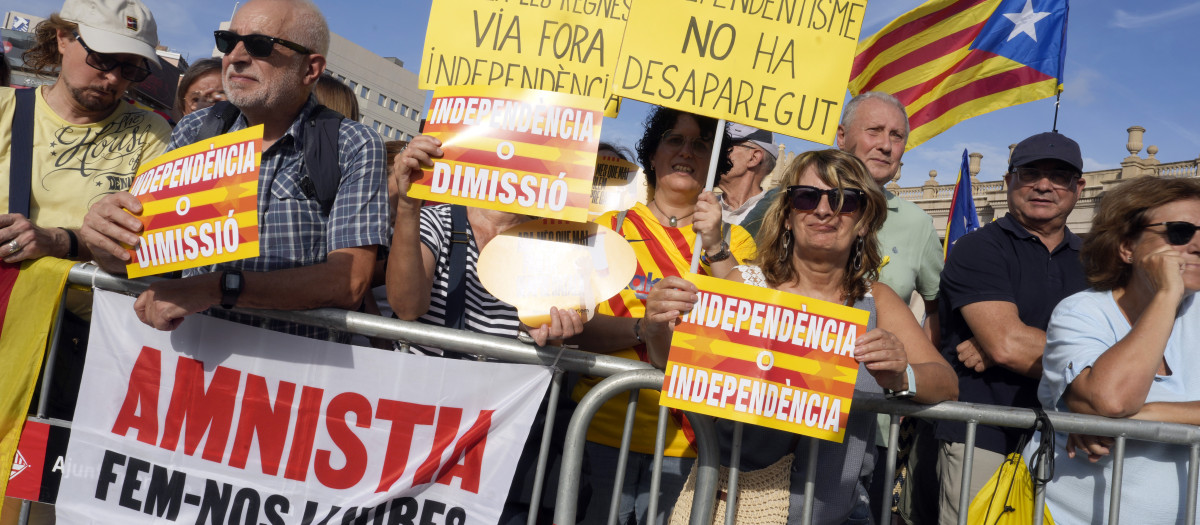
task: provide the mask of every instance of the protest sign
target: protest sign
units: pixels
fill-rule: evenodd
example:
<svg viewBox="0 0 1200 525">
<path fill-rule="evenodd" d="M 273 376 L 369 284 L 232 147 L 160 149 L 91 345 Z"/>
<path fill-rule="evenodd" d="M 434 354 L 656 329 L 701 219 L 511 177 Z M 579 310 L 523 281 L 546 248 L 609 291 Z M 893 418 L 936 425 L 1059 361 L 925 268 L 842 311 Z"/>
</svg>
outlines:
<svg viewBox="0 0 1200 525">
<path fill-rule="evenodd" d="M 833 144 L 867 0 L 819 0 L 798 2 L 794 0 L 659 0 L 651 2 L 636 2 L 632 8 L 613 83 L 618 95 L 752 126 L 824 144 Z"/>
<path fill-rule="evenodd" d="M 31 419 L 25 423 L 18 446 L 5 496 L 52 504 L 56 502 L 59 486 L 62 478 L 71 474 L 71 470 L 64 460 L 70 433 L 69 428 L 50 424 L 37 420 Z"/>
<path fill-rule="evenodd" d="M 129 277 L 134 278 L 259 256 L 257 200 L 258 175 L 261 156 L 263 127 L 259 125 L 172 150 L 142 165 L 130 191 L 144 206 L 140 218 L 144 227 L 138 247 L 129 250 L 132 258 L 126 269 Z"/>
<path fill-rule="evenodd" d="M 632 162 L 616 157 L 602 155 L 597 157 L 589 210 L 589 221 L 594 221 L 607 212 L 631 209 L 643 197 L 645 187 L 644 178 L 638 178 L 639 167 Z"/>
<path fill-rule="evenodd" d="M 527 222 L 507 230 L 490 241 L 479 256 L 477 268 L 481 283 L 494 296 L 516 307 L 521 321 L 529 326 L 536 327 L 550 323 L 550 307 L 577 311 L 585 321 L 591 318 L 597 304 L 615 295 L 629 283 L 637 267 L 636 256 L 627 241 L 609 228 L 593 223 L 578 223 L 549 219 L 542 219 Z"/>
<path fill-rule="evenodd" d="M 597 99 L 551 92 L 469 86 L 442 88 L 435 91 L 423 133 L 439 138 L 444 155 L 412 181 L 408 196 L 415 198 L 578 222 L 587 220 L 602 117 Z"/>
<path fill-rule="evenodd" d="M 97 290 L 91 338 L 66 460 L 78 473 L 63 478 L 57 510 L 58 523 L 336 523 L 497 523 L 512 480 L 516 464 L 551 375 L 546 367 L 435 358 L 356 347 L 277 333 L 200 315 L 190 316 L 175 332 L 156 331 L 135 318 L 132 298 Z"/>
<path fill-rule="evenodd" d="M 418 87 L 422 89 L 460 85 L 484 85 L 558 92 L 598 98 L 606 101 L 605 116 L 616 117 L 620 100 L 612 96 L 611 83 L 616 56 L 621 44 L 631 0 L 577 1 L 545 0 L 523 0 L 499 2 L 492 0 L 433 1 L 426 33 Z"/>
<path fill-rule="evenodd" d="M 855 341 L 865 333 L 869 312 L 788 293 L 695 274 L 684 276 L 699 287 L 699 302 L 676 324 L 660 401 L 661 405 L 838 442 L 843 441 L 859 367 L 853 356 Z"/>
</svg>

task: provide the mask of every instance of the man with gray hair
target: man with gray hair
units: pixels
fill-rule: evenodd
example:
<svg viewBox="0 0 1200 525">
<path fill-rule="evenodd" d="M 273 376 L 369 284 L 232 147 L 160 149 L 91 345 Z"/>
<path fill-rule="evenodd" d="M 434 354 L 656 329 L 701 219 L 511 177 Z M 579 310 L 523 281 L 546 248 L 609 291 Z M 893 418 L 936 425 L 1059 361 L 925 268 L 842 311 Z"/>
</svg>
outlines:
<svg viewBox="0 0 1200 525">
<path fill-rule="evenodd" d="M 718 197 L 722 210 L 722 221 L 728 224 L 743 226 L 752 236 L 756 235 L 764 215 L 778 189 L 764 192 L 762 186 L 764 179 L 775 169 L 778 153 L 772 132 L 736 123 L 729 122 L 726 126 L 731 142 L 729 157 L 732 165 L 731 169 L 720 177 L 719 186 L 721 193 Z"/>
<path fill-rule="evenodd" d="M 907 301 L 916 293 L 923 299 L 925 314 L 924 330 L 936 348 L 939 340 L 938 293 L 943 260 L 941 247 L 930 216 L 914 204 L 888 191 L 885 185 L 898 175 L 910 128 L 905 108 L 894 96 L 880 92 L 864 92 L 854 97 L 846 106 L 836 133 L 836 143 L 839 149 L 853 154 L 865 164 L 872 177 L 884 192 L 888 210 L 886 220 L 877 234 L 883 260 L 879 273 L 879 281 L 891 287 L 899 296 Z M 878 462 L 868 494 L 876 497 L 891 480 L 883 479 L 883 462 Z M 880 415 L 878 419 L 879 427 L 877 445 L 885 448 L 889 416 Z M 931 431 L 925 422 L 910 417 L 907 424 L 917 427 L 913 433 L 927 437 Z M 919 454 L 915 450 L 909 459 L 911 465 L 920 460 L 933 460 L 932 453 Z M 910 481 L 905 490 L 920 489 L 919 484 Z M 879 505 L 871 505 L 872 512 L 877 512 Z M 928 446 L 930 439 L 926 438 L 924 446 Z"/>
<path fill-rule="evenodd" d="M 264 125 L 258 193 L 260 256 L 186 271 L 182 279 L 156 281 L 136 300 L 135 309 L 142 322 L 163 330 L 173 330 L 188 315 L 215 307 L 296 310 L 324 307 L 357 308 L 370 285 L 378 247 L 387 245 L 389 233 L 384 145 L 380 137 L 361 123 L 339 117 L 329 155 L 337 158 L 341 173 L 333 175 L 308 164 L 306 133 L 314 133 L 318 105 L 312 90 L 325 68 L 330 33 L 321 12 L 308 0 L 250 0 L 235 13 L 228 30 L 214 31 L 216 48 L 223 53 L 222 82 L 231 107 L 221 104 L 187 115 L 172 133 L 172 149 L 205 139 L 216 118 L 224 123 L 220 132 Z M 127 192 L 109 196 L 89 211 L 81 237 L 92 249 L 104 270 L 121 274 L 130 257 L 121 244 L 137 246 L 142 225 L 133 215 L 141 212 L 141 204 Z M 299 335 L 325 339 L 327 330 L 280 321 L 266 321 L 213 308 L 211 315 Z M 340 176 L 331 204 L 327 205 L 320 194 L 320 184 L 330 176 Z"/>
</svg>

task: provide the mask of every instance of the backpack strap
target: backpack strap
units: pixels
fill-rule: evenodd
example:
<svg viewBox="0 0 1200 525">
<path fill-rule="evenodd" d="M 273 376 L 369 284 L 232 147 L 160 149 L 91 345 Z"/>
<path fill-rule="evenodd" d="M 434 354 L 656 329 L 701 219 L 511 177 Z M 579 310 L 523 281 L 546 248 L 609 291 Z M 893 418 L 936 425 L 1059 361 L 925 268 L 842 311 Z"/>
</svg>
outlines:
<svg viewBox="0 0 1200 525">
<path fill-rule="evenodd" d="M 339 140 L 339 129 L 344 116 L 340 113 L 321 105 L 314 109 L 304 127 L 303 134 L 303 150 L 305 166 L 305 173 L 301 182 L 301 187 L 309 197 L 317 199 L 326 218 L 331 213 L 343 175 L 340 164 Z"/>
<path fill-rule="evenodd" d="M 621 235 L 622 233 L 623 223 L 627 214 L 628 214 L 628 210 L 621 210 L 615 217 L 615 221 L 613 229 L 615 233 Z"/>
<path fill-rule="evenodd" d="M 220 101 L 215 104 L 207 115 L 206 120 L 202 122 L 195 140 L 197 141 L 206 140 L 229 131 L 236 122 L 240 114 L 238 108 L 228 101 Z"/>
<path fill-rule="evenodd" d="M 33 151 L 34 115 L 36 100 L 36 88 L 15 90 L 15 109 L 13 118 L 10 151 L 10 162 L 9 213 L 18 213 L 28 218 L 30 211 Z"/>
<path fill-rule="evenodd" d="M 461 329 L 465 327 L 465 304 L 466 284 L 465 279 L 467 255 L 470 241 L 469 226 L 466 207 L 461 205 L 450 205 L 451 225 L 449 271 L 444 321 L 445 325 L 450 328 Z"/>
</svg>

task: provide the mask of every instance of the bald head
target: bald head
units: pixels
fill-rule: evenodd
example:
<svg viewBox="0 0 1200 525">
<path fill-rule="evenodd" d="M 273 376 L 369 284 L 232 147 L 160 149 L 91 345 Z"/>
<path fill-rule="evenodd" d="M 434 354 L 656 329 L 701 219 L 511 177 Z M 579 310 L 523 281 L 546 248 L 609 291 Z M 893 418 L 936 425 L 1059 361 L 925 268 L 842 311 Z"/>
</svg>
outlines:
<svg viewBox="0 0 1200 525">
<path fill-rule="evenodd" d="M 327 22 L 317 6 L 310 0 L 251 0 L 238 9 L 233 20 L 249 17 L 272 17 L 278 25 L 280 34 L 274 35 L 300 44 L 317 54 L 327 55 L 330 37 Z"/>
</svg>

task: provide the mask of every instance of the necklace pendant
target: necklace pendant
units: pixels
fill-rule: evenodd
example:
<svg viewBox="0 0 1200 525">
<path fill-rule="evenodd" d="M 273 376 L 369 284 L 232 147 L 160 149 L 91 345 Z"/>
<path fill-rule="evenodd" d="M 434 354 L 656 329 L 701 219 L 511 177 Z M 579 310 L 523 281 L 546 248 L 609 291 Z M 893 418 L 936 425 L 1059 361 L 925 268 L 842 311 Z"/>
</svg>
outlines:
<svg viewBox="0 0 1200 525">
<path fill-rule="evenodd" d="M 669 223 L 670 227 L 674 227 L 672 228 L 678 227 L 678 221 L 677 217 L 673 216 L 669 216 Z"/>
</svg>

